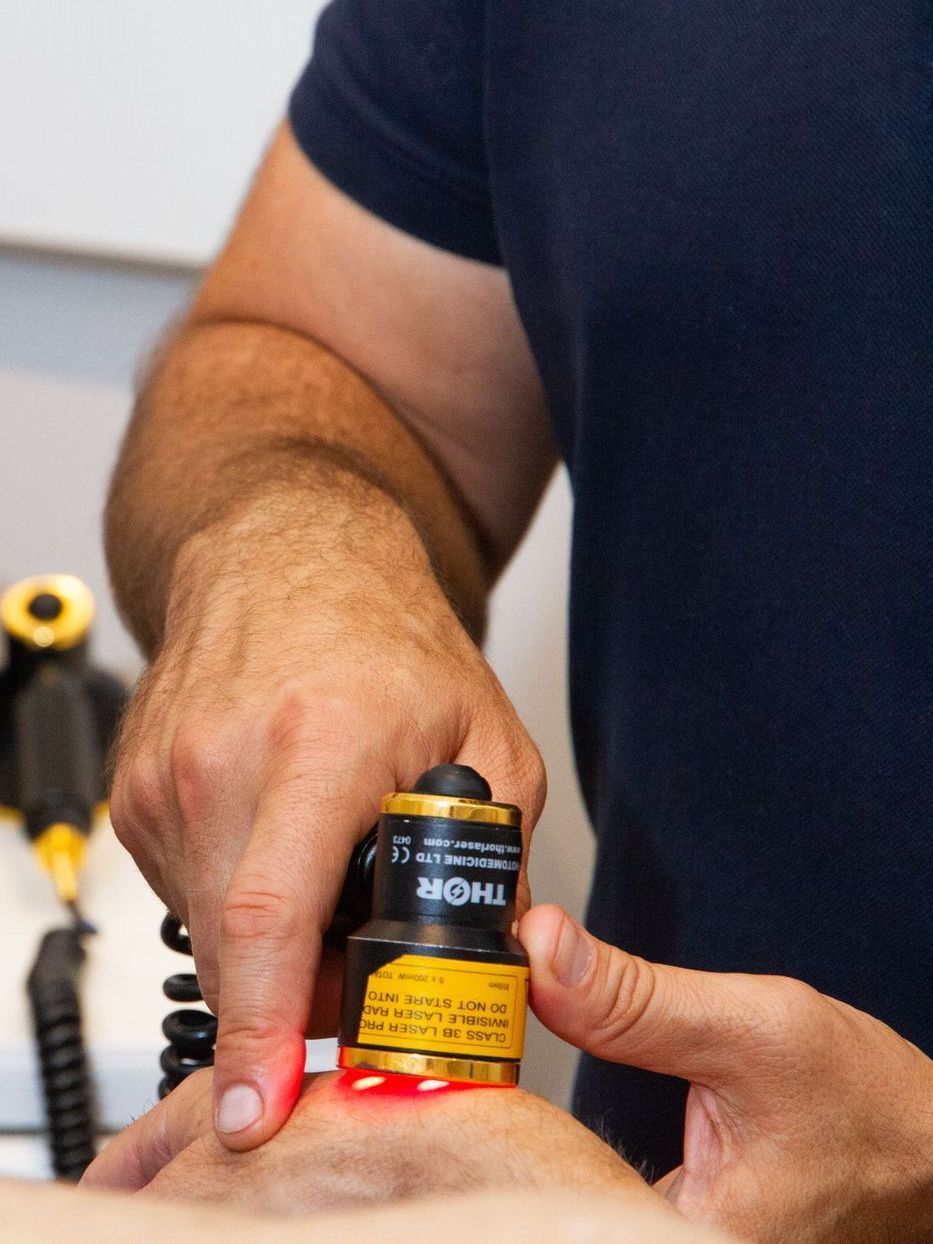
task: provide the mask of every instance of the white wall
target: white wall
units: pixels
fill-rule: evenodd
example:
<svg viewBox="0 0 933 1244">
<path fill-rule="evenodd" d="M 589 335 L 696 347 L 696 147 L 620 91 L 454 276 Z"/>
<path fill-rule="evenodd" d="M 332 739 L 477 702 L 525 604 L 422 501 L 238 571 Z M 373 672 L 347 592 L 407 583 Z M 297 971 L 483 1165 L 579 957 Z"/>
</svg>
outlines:
<svg viewBox="0 0 933 1244">
<path fill-rule="evenodd" d="M 218 245 L 274 122 L 283 114 L 290 86 L 309 52 L 313 24 L 324 0 L 80 0 L 0 0 L 0 240 L 106 254 L 193 264 L 206 263 Z"/>
</svg>

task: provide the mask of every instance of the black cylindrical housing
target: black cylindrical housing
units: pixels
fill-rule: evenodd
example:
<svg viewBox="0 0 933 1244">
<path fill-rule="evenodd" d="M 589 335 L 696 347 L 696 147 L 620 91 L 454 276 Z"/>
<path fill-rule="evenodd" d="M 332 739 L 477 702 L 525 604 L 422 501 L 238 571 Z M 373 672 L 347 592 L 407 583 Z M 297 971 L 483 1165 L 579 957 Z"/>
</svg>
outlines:
<svg viewBox="0 0 933 1244">
<path fill-rule="evenodd" d="M 16 805 L 24 816 L 28 835 L 34 839 L 55 822 L 64 822 L 85 832 L 89 831 L 101 784 L 102 760 L 93 708 L 82 681 L 56 661 L 47 658 L 14 701 L 14 732 L 17 773 Z"/>
</svg>

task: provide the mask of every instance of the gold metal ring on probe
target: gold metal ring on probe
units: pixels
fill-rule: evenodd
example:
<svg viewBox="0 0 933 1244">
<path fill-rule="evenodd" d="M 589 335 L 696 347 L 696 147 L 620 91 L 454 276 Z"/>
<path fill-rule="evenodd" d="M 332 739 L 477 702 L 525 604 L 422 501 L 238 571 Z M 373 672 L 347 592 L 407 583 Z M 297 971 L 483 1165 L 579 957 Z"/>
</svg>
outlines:
<svg viewBox="0 0 933 1244">
<path fill-rule="evenodd" d="M 512 1086 L 518 1083 L 519 1065 L 514 1062 L 496 1062 L 357 1047 L 340 1047 L 338 1054 L 339 1067 L 346 1069 L 356 1068 L 391 1073 L 412 1075 L 426 1078 L 478 1084 Z"/>
<path fill-rule="evenodd" d="M 399 816 L 441 817 L 461 821 L 517 827 L 521 826 L 521 812 L 515 805 L 483 801 L 460 797 L 413 792 L 397 792 L 385 796 L 381 803 L 381 813 Z"/>
</svg>

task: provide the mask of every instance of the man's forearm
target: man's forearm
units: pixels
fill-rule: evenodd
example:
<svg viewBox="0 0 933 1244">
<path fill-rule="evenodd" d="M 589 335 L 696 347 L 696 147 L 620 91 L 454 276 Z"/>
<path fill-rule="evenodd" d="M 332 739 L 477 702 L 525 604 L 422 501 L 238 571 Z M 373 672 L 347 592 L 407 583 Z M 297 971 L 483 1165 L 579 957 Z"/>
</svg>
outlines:
<svg viewBox="0 0 933 1244">
<path fill-rule="evenodd" d="M 407 552 L 405 545 L 423 544 L 434 572 L 472 634 L 481 632 L 488 577 L 479 538 L 452 485 L 404 423 L 360 376 L 330 353 L 296 333 L 266 325 L 226 322 L 185 327 L 161 352 L 141 390 L 111 488 L 106 521 L 107 550 L 116 595 L 129 624 L 146 651 L 152 653 L 161 641 L 173 572 L 180 549 L 198 533 L 261 510 L 273 497 L 314 521 L 300 524 L 306 542 L 310 530 L 325 545 L 333 529 L 345 533 L 352 522 L 370 557 L 384 556 L 388 565 Z M 298 541 L 295 557 L 314 554 Z"/>
</svg>

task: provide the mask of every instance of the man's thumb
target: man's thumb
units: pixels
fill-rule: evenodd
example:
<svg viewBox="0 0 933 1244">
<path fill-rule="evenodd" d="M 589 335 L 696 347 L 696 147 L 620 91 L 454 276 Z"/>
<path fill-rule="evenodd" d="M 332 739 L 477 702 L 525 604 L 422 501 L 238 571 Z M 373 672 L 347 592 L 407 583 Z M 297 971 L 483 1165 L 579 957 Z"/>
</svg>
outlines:
<svg viewBox="0 0 933 1244">
<path fill-rule="evenodd" d="M 749 1036 L 759 1026 L 762 982 L 754 977 L 698 972 L 653 964 L 595 939 L 558 906 L 542 905 L 531 909 L 521 921 L 518 934 L 529 955 L 531 967 L 531 1002 L 537 1017 L 555 1034 L 596 1057 L 711 1085 L 736 1079 L 741 1073 Z"/>
</svg>

